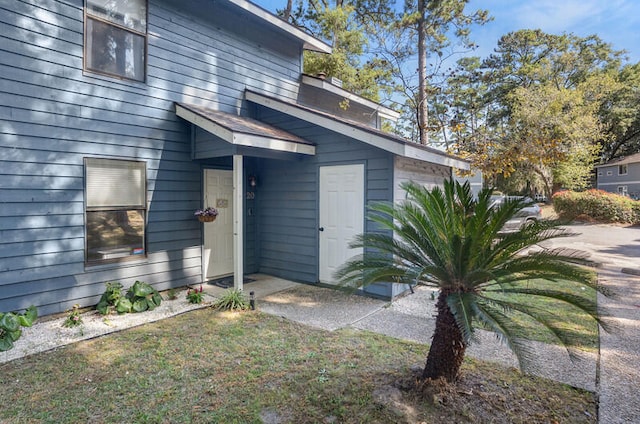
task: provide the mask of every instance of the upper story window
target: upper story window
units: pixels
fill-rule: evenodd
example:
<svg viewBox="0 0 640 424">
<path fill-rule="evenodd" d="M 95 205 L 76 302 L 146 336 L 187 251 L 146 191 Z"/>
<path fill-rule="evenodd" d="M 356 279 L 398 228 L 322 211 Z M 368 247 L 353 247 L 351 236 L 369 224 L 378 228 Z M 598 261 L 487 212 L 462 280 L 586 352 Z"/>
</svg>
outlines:
<svg viewBox="0 0 640 424">
<path fill-rule="evenodd" d="M 618 166 L 618 175 L 627 175 L 628 171 L 628 169 L 627 164 L 622 164 Z"/>
<path fill-rule="evenodd" d="M 147 0 L 86 0 L 85 15 L 85 69 L 96 72 L 139 81 L 145 81 L 147 33 Z"/>
</svg>

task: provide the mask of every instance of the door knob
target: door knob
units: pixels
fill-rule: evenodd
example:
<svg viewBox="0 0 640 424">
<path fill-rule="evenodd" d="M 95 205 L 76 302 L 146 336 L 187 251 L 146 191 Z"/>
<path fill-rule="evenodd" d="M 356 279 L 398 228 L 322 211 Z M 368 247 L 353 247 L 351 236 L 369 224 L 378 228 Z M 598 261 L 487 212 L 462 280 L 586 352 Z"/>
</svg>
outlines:
<svg viewBox="0 0 640 424">
<path fill-rule="evenodd" d="M 325 231 L 324 230 L 324 227 L 320 227 L 319 230 L 321 232 Z"/>
</svg>

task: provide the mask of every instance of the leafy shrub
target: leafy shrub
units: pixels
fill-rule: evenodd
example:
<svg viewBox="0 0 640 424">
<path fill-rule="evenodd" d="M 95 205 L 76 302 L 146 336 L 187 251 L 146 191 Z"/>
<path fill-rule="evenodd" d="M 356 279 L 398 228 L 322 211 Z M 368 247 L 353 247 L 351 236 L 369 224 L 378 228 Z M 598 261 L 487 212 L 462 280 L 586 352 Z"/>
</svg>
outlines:
<svg viewBox="0 0 640 424">
<path fill-rule="evenodd" d="M 28 307 L 24 313 L 9 312 L 5 313 L 0 313 L 0 352 L 7 351 L 14 347 L 14 342 L 18 340 L 22 334 L 21 327 L 31 327 L 37 317 L 37 308 L 33 306 Z"/>
<path fill-rule="evenodd" d="M 106 289 L 96 307 L 99 313 L 104 315 L 109 314 L 113 308 L 120 314 L 128 312 L 131 310 L 130 302 L 124 296 L 122 292 L 123 285 L 118 282 L 106 282 Z"/>
<path fill-rule="evenodd" d="M 554 194 L 553 199 L 553 203 L 555 211 L 562 219 L 573 220 L 580 217 L 585 218 L 599 222 L 608 222 L 640 224 L 640 202 L 636 201 L 624 196 L 600 190 L 593 189 L 582 192 L 564 191 Z"/>
<path fill-rule="evenodd" d="M 131 303 L 131 311 L 136 312 L 141 312 L 154 309 L 161 304 L 162 298 L 158 291 L 150 285 L 141 281 L 137 281 L 133 285 L 127 292 L 126 297 Z"/>
<path fill-rule="evenodd" d="M 250 307 L 249 301 L 248 301 L 244 292 L 240 290 L 234 289 L 227 289 L 224 293 L 212 306 L 216 309 L 223 310 L 248 310 Z"/>
<path fill-rule="evenodd" d="M 106 283 L 106 289 L 101 298 L 96 308 L 103 315 L 108 314 L 113 308 L 119 314 L 134 312 L 140 312 L 154 309 L 161 304 L 162 298 L 156 289 L 144 282 L 136 281 L 128 290 L 124 296 L 122 293 L 122 284 L 118 282 L 110 282 Z"/>
</svg>

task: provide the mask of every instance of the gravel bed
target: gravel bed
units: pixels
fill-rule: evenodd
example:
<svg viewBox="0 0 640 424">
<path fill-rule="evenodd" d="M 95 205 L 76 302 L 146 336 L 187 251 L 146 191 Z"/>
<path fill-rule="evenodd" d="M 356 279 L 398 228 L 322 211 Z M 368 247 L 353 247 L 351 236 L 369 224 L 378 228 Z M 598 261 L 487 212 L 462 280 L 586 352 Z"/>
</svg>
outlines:
<svg viewBox="0 0 640 424">
<path fill-rule="evenodd" d="M 164 319 L 190 311 L 208 306 L 213 297 L 205 296 L 205 302 L 198 304 L 191 304 L 185 299 L 186 291 L 176 291 L 177 298 L 173 300 L 163 300 L 160 306 L 151 311 L 146 311 L 141 313 L 111 314 L 104 316 L 93 310 L 82 313 L 82 325 L 71 328 L 62 327 L 67 314 L 60 314 L 58 318 L 51 319 L 47 317 L 39 319 L 32 327 L 22 328 L 23 332 L 21 337 L 14 344 L 14 348 L 5 352 L 0 352 L 0 364 L 29 355 L 54 349 L 69 344 L 148 323 Z"/>
</svg>

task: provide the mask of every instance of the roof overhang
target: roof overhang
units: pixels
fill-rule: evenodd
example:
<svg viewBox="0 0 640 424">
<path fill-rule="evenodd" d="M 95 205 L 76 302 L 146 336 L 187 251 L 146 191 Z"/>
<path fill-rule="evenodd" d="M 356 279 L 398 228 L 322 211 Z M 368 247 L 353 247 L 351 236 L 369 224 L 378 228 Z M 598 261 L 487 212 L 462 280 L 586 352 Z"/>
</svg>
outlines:
<svg viewBox="0 0 640 424">
<path fill-rule="evenodd" d="M 268 11 L 246 0 L 226 0 L 231 4 L 244 10 L 262 20 L 276 27 L 303 42 L 303 49 L 329 54 L 332 53 L 332 47 L 327 44 L 292 25 Z"/>
<path fill-rule="evenodd" d="M 640 152 L 631 155 L 614 159 L 606 163 L 594 166 L 598 168 L 604 167 L 621 165 L 635 163 L 640 163 Z"/>
<path fill-rule="evenodd" d="M 387 107 L 374 102 L 343 89 L 335 85 L 324 79 L 308 75 L 302 75 L 302 83 L 311 86 L 327 91 L 369 108 L 376 111 L 381 118 L 397 121 L 401 117 L 399 113 Z"/>
<path fill-rule="evenodd" d="M 233 145 L 308 155 L 315 155 L 316 150 L 315 145 L 299 137 L 256 120 L 198 106 L 179 103 L 175 103 L 176 115 Z"/>
<path fill-rule="evenodd" d="M 247 100 L 257 104 L 319 126 L 349 137 L 399 156 L 466 170 L 470 170 L 470 163 L 464 160 L 432 148 L 410 142 L 396 135 L 385 133 L 379 130 L 361 124 L 346 120 L 330 114 L 251 91 L 245 90 L 245 96 Z"/>
</svg>

